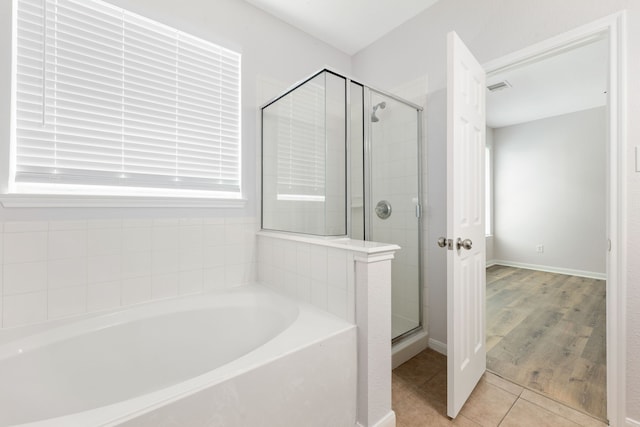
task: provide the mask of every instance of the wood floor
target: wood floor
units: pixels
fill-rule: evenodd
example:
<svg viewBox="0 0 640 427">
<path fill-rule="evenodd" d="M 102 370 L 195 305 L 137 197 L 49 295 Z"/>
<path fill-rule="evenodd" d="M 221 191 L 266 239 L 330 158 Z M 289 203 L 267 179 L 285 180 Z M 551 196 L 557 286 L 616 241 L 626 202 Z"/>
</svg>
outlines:
<svg viewBox="0 0 640 427">
<path fill-rule="evenodd" d="M 606 350 L 605 281 L 502 266 L 494 266 L 487 268 L 487 369 L 513 382 L 601 419 L 606 420 Z"/>
</svg>

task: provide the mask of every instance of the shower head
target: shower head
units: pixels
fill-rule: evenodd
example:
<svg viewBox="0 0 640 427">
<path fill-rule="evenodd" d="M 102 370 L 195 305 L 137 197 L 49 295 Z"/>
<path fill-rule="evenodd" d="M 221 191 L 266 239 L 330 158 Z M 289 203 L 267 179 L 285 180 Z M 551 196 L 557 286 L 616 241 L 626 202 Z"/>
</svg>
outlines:
<svg viewBox="0 0 640 427">
<path fill-rule="evenodd" d="M 373 111 L 371 114 L 371 121 L 374 122 L 378 122 L 379 120 L 380 119 L 376 116 L 376 112 L 378 108 L 383 109 L 386 107 L 386 101 L 385 103 L 384 101 L 377 104 L 373 107 Z"/>
</svg>

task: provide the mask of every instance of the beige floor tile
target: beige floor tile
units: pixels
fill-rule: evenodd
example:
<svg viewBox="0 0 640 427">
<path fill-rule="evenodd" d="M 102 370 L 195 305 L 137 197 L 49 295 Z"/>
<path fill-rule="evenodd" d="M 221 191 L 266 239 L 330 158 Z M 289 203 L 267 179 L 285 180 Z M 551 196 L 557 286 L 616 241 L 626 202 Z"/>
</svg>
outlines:
<svg viewBox="0 0 640 427">
<path fill-rule="evenodd" d="M 460 414 L 472 420 L 485 427 L 496 427 L 509 411 L 518 397 L 517 396 L 504 390 L 501 388 L 481 380 L 461 410 Z"/>
<path fill-rule="evenodd" d="M 520 397 L 553 413 L 568 419 L 584 427 L 605 427 L 608 425 L 592 417 L 568 407 L 564 405 L 532 391 L 528 390 L 524 390 Z"/>
<path fill-rule="evenodd" d="M 447 374 L 446 370 L 437 374 L 428 381 L 418 386 L 418 390 L 424 393 L 427 398 L 438 404 L 446 407 L 447 401 Z"/>
<path fill-rule="evenodd" d="M 524 391 L 524 388 L 500 377 L 497 375 L 487 371 L 483 376 L 483 380 L 490 384 L 494 385 L 508 392 L 518 396 Z"/>
<path fill-rule="evenodd" d="M 524 399 L 518 399 L 500 425 L 500 427 L 578 427 L 578 424 L 551 412 Z"/>
<path fill-rule="evenodd" d="M 414 385 L 418 386 L 432 378 L 438 373 L 444 371 L 446 372 L 446 358 L 432 350 L 427 350 L 420 353 L 415 357 L 406 362 L 395 369 L 393 371 L 397 376 L 406 380 L 411 380 Z"/>
</svg>

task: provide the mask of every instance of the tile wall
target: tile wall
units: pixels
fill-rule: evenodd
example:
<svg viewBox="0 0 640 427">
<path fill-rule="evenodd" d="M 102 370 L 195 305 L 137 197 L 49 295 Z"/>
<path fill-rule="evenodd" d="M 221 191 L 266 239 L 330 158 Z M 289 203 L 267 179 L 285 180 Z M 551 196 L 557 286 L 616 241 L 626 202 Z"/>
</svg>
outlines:
<svg viewBox="0 0 640 427">
<path fill-rule="evenodd" d="M 0 325 L 4 328 L 134 304 L 151 300 L 206 291 L 248 283 L 255 280 L 256 262 L 256 231 L 259 225 L 256 218 L 190 218 L 186 219 L 119 219 L 113 220 L 6 222 L 0 224 Z"/>
<path fill-rule="evenodd" d="M 276 291 L 329 312 L 347 321 L 355 323 L 354 257 L 352 252 L 342 249 L 329 247 L 316 244 L 283 239 L 259 234 L 258 239 L 259 262 L 258 267 L 258 280 Z"/>
</svg>

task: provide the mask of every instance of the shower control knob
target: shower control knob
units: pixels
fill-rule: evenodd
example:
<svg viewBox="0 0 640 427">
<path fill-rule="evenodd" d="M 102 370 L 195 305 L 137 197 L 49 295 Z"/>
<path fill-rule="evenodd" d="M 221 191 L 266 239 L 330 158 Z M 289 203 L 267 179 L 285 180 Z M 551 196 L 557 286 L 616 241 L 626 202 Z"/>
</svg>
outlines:
<svg viewBox="0 0 640 427">
<path fill-rule="evenodd" d="M 385 200 L 380 200 L 377 204 L 375 208 L 376 215 L 381 219 L 386 219 L 390 217 L 392 210 L 391 206 L 389 202 Z"/>
</svg>

